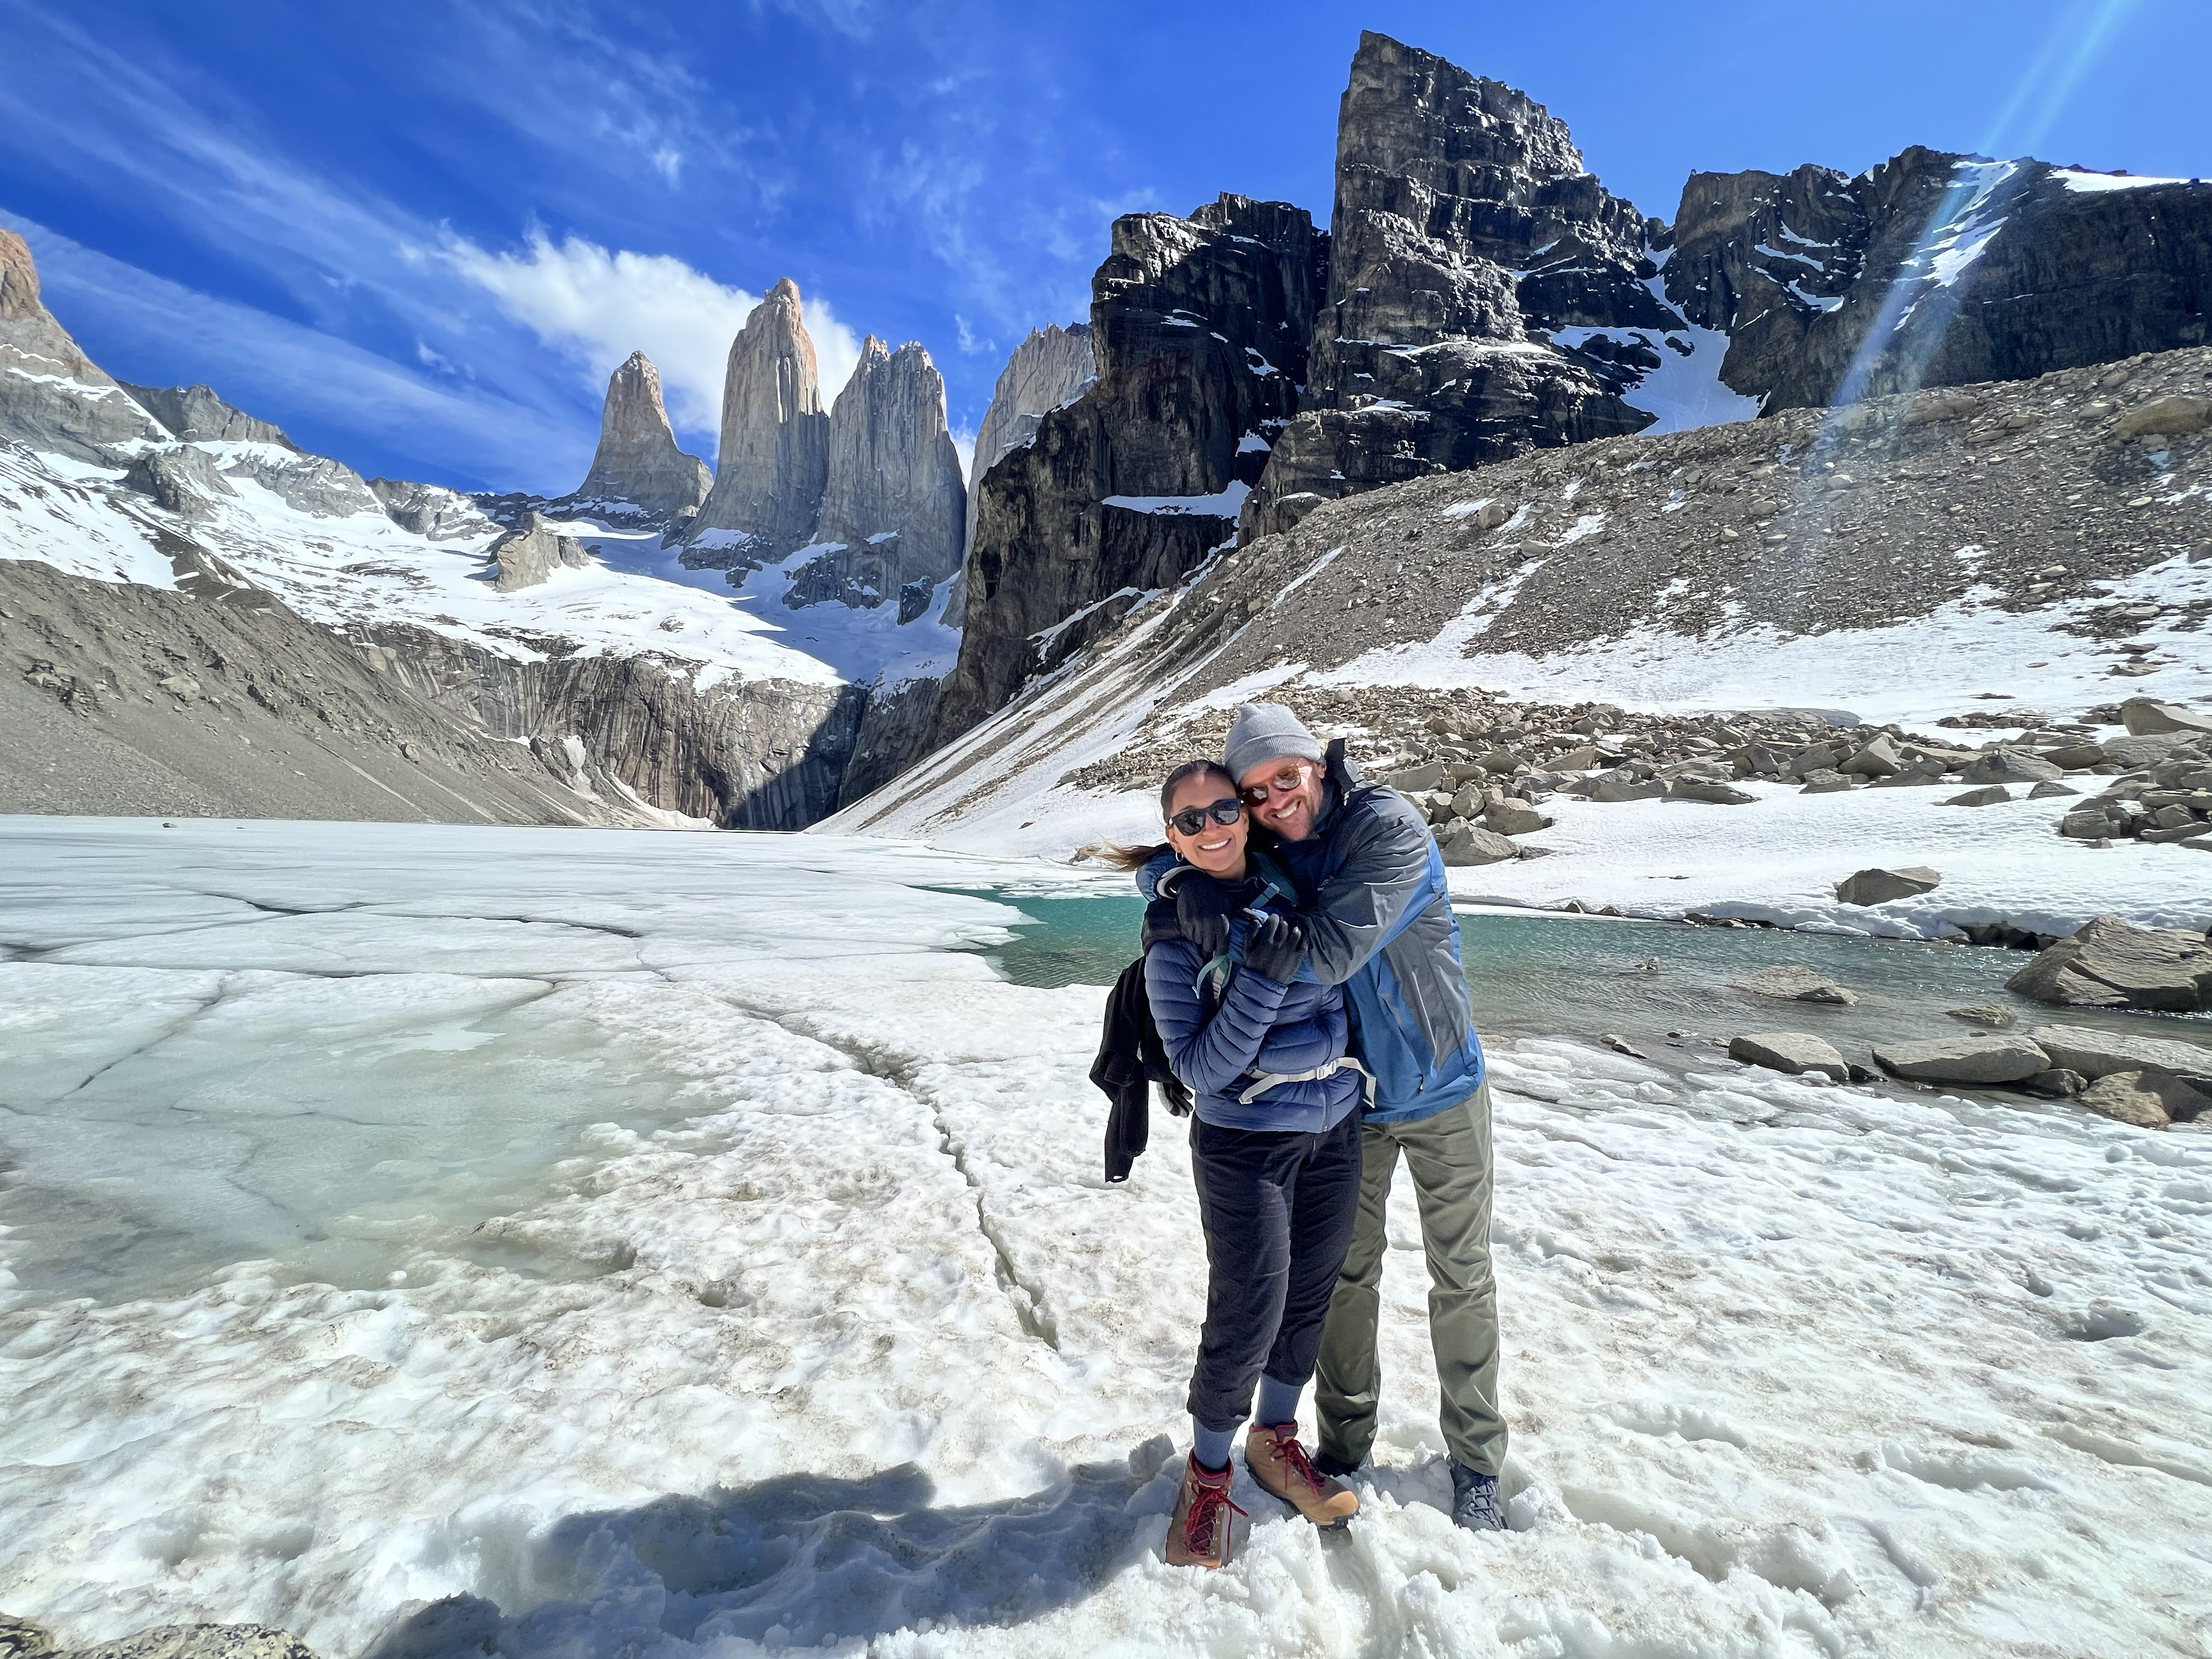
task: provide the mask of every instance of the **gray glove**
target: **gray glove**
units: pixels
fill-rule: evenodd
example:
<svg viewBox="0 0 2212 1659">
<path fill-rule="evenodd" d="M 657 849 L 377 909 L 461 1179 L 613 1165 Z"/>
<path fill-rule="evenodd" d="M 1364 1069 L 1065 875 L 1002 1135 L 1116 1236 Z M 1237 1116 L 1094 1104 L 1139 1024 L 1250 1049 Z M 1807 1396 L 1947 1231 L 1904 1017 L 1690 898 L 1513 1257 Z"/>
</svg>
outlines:
<svg viewBox="0 0 2212 1659">
<path fill-rule="evenodd" d="M 1294 919 L 1270 912 L 1254 925 L 1244 944 L 1243 965 L 1278 983 L 1287 985 L 1294 980 L 1307 951 L 1303 928 Z"/>
</svg>

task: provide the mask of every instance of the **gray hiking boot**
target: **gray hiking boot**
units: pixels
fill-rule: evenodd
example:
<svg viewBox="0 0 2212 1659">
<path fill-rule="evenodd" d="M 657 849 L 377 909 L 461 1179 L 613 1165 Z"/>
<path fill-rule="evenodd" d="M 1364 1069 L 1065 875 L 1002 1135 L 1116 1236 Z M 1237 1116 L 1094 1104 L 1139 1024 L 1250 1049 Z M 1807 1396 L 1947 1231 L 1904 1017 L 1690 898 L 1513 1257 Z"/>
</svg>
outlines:
<svg viewBox="0 0 2212 1659">
<path fill-rule="evenodd" d="M 1474 1531 L 1493 1531 L 1504 1529 L 1498 1478 L 1454 1462 L 1451 1466 L 1453 1490 L 1452 1518 L 1455 1525 Z"/>
</svg>

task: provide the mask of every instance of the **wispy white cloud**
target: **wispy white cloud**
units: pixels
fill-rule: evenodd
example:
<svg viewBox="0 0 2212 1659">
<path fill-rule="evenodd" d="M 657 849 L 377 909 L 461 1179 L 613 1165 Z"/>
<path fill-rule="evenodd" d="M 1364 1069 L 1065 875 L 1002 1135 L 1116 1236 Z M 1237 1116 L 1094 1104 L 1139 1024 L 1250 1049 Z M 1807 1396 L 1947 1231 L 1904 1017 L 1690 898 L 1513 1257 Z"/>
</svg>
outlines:
<svg viewBox="0 0 2212 1659">
<path fill-rule="evenodd" d="M 692 434 L 718 433 L 724 375 L 730 343 L 759 300 L 757 295 L 720 283 L 672 256 L 615 251 L 573 235 L 557 242 L 534 228 L 521 249 L 493 252 L 450 233 L 433 249 L 416 249 L 416 257 L 441 262 L 494 299 L 501 311 L 572 363 L 596 393 L 611 371 L 635 350 L 643 350 L 659 368 L 672 422 Z M 820 295 L 803 296 L 805 326 L 815 345 L 825 405 L 843 387 L 860 360 L 860 341 Z"/>
<path fill-rule="evenodd" d="M 579 481 L 589 463 L 594 435 L 568 422 L 460 380 L 437 380 L 341 339 L 258 309 L 207 295 L 82 246 L 32 221 L 0 211 L 0 222 L 25 237 L 38 264 L 45 301 L 63 322 L 96 316 L 102 340 L 102 368 L 131 380 L 185 379 L 209 383 L 225 398 L 254 414 L 282 413 L 295 438 L 374 470 L 375 465 L 347 452 L 343 437 L 354 434 L 404 453 L 441 455 L 447 475 L 483 486 L 565 490 Z M 418 343 L 417 355 L 427 367 L 451 373 L 434 349 Z M 189 342 L 189 368 L 177 368 L 180 342 Z"/>
</svg>

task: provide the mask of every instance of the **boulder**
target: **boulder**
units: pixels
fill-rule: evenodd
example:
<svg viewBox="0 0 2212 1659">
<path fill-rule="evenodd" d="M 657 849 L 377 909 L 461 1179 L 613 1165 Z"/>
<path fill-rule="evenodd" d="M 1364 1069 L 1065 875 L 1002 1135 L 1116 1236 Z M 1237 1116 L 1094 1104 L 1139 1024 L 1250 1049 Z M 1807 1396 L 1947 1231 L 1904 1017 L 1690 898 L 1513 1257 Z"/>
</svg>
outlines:
<svg viewBox="0 0 2212 1659">
<path fill-rule="evenodd" d="M 2093 841 L 2107 838 L 2114 833 L 2114 825 L 2101 806 L 2091 803 L 2069 811 L 2060 821 L 2059 832 L 2063 836 L 2078 840 Z"/>
<path fill-rule="evenodd" d="M 2135 697 L 2125 700 L 2120 706 L 2121 720 L 2131 737 L 2167 732 L 2212 734 L 2212 718 L 2185 708 L 2176 704 L 2163 702 L 2147 697 Z"/>
<path fill-rule="evenodd" d="M 2052 780 L 2044 780 L 2037 782 L 2029 792 L 2027 799 L 2035 799 L 2078 796 L 2079 792 L 2067 784 Z"/>
<path fill-rule="evenodd" d="M 1969 1006 L 1946 1010 L 1947 1017 L 1995 1030 L 2008 1030 L 2017 1022 L 2017 1015 L 2014 1010 L 2001 1005 L 1990 1004 Z"/>
<path fill-rule="evenodd" d="M 2063 769 L 2050 761 L 2020 750 L 2000 748 L 1980 752 L 1960 769 L 1961 781 L 1971 785 L 2012 784 L 2055 779 L 2063 775 Z"/>
<path fill-rule="evenodd" d="M 2051 1068 L 2051 1060 L 2038 1045 L 2021 1036 L 1951 1037 L 1875 1045 L 1873 1053 L 1878 1064 L 1894 1075 L 1913 1080 L 1942 1084 L 1984 1085 L 2021 1082 Z"/>
<path fill-rule="evenodd" d="M 1838 765 L 1837 769 L 1844 773 L 1872 778 L 1886 776 L 1900 771 L 1905 764 L 1893 740 L 1886 732 L 1878 735 Z"/>
<path fill-rule="evenodd" d="M 2069 771 L 2087 769 L 2102 763 L 2106 757 L 2102 745 L 2085 741 L 2040 750 L 2041 757 Z"/>
<path fill-rule="evenodd" d="M 1519 854 L 1514 843 L 1505 836 L 1488 830 L 1466 825 L 1441 843 L 1441 854 L 1445 866 L 1458 867 L 1483 865 L 1515 859 Z"/>
<path fill-rule="evenodd" d="M 1407 793 L 1433 790 L 1444 780 L 1444 768 L 1441 762 L 1431 761 L 1397 770 L 1385 775 L 1382 781 L 1389 787 Z"/>
<path fill-rule="evenodd" d="M 2186 394 L 2172 394 L 2154 399 L 2124 413 L 2113 425 L 2113 435 L 2123 438 L 2152 435 L 2179 436 L 2201 431 L 2212 425 L 2212 398 Z"/>
<path fill-rule="evenodd" d="M 1849 1066 L 1838 1050 L 1816 1036 L 1796 1032 L 1770 1032 L 1741 1035 L 1732 1038 L 1728 1048 L 1730 1058 L 1742 1063 L 1794 1074 L 1813 1072 L 1822 1073 L 1838 1083 L 1849 1081 Z"/>
<path fill-rule="evenodd" d="M 1835 886 L 1835 893 L 1839 902 L 1856 906 L 1872 906 L 1925 893 L 1941 884 L 1939 872 L 1927 866 L 1872 867 L 1856 872 Z"/>
<path fill-rule="evenodd" d="M 216 466 L 213 456 L 206 450 L 186 443 L 164 447 L 149 447 L 137 457 L 124 477 L 124 487 L 151 495 L 162 507 L 185 519 L 203 521 L 214 517 L 213 500 L 236 496 L 236 493 Z"/>
<path fill-rule="evenodd" d="M 2054 1065 L 2075 1071 L 2092 1079 L 2123 1072 L 2152 1068 L 2176 1073 L 2201 1090 L 2212 1091 L 2212 1048 L 2171 1040 L 2071 1025 L 2039 1027 L 2026 1035 L 2051 1056 Z"/>
<path fill-rule="evenodd" d="M 1836 771 L 1840 757 L 1833 747 L 1825 743 L 1805 747 L 1793 753 L 1784 764 L 1787 772 L 1803 778 L 1813 774 Z"/>
<path fill-rule="evenodd" d="M 1760 969 L 1733 982 L 1734 988 L 1771 998 L 1845 1006 L 1856 1002 L 1856 995 L 1808 968 L 1794 964 L 1780 964 Z"/>
<path fill-rule="evenodd" d="M 1689 778 L 1679 778 L 1669 786 L 1667 792 L 1671 798 L 1718 804 L 1754 804 L 1759 797 L 1723 782 Z"/>
<path fill-rule="evenodd" d="M 550 530 L 541 514 L 533 510 L 525 513 L 514 527 L 494 542 L 488 551 L 498 571 L 492 585 L 495 592 L 509 592 L 542 584 L 559 568 L 587 568 L 591 559 L 579 542 Z"/>
<path fill-rule="evenodd" d="M 1513 836 L 1531 833 L 1550 826 L 1553 820 L 1540 813 L 1531 805 L 1510 798 L 1489 808 L 1482 816 L 1483 826 L 1500 835 Z"/>
<path fill-rule="evenodd" d="M 2212 1106 L 2212 1098 L 2172 1073 L 2147 1069 L 2108 1074 L 2089 1084 L 2077 1097 L 2080 1104 L 2100 1115 L 2137 1127 L 2162 1128 L 2172 1122 L 2191 1121 Z"/>
<path fill-rule="evenodd" d="M 1601 802 L 1621 802 L 1658 798 L 1666 793 L 1667 786 L 1653 779 L 1638 778 L 1623 770 L 1601 774 L 1589 782 L 1588 792 L 1590 799 Z"/>
<path fill-rule="evenodd" d="M 1809 794 L 1846 791 L 1853 787 L 1851 779 L 1829 768 L 1804 774 L 1801 793 Z"/>
<path fill-rule="evenodd" d="M 2008 801 L 2012 799 L 2008 790 L 2001 785 L 1990 785 L 1967 790 L 1941 803 L 1945 805 L 1977 807 Z"/>
<path fill-rule="evenodd" d="M 2110 915 L 2094 918 L 2073 935 L 2050 945 L 2007 981 L 2007 989 L 2058 1006 L 2128 1007 L 2161 1012 L 2196 1012 L 2212 1006 L 2212 947 L 2203 935 L 2182 930 L 2141 928 Z"/>
<path fill-rule="evenodd" d="M 2106 740 L 2100 746 L 2107 761 L 2130 769 L 2153 766 L 2168 757 L 2174 750 L 2191 740 L 2191 735 L 2178 732 L 2157 732 Z"/>
</svg>

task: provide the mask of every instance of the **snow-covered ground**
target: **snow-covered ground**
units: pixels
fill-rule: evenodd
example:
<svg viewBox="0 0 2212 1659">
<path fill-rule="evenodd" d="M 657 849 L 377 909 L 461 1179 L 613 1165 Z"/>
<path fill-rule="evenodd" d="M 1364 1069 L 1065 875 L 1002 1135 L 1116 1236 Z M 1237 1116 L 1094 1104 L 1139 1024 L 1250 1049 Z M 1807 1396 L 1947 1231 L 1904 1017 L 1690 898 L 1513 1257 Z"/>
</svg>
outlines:
<svg viewBox="0 0 2212 1659">
<path fill-rule="evenodd" d="M 778 635 L 781 641 L 826 664 L 853 683 L 890 687 L 912 678 L 948 674 L 957 658 L 960 618 L 945 615 L 951 578 L 938 584 L 923 614 L 901 625 L 897 595 L 873 608 L 850 607 L 833 600 L 793 608 L 786 602 L 798 569 L 824 550 L 819 547 L 802 548 L 782 561 L 746 573 L 734 589 L 722 569 L 685 568 L 676 548 L 663 548 L 659 531 L 641 531 L 605 520 L 554 520 L 560 532 L 574 536 L 614 569 L 696 589 L 743 607 L 743 614 Z"/>
<path fill-rule="evenodd" d="M 1447 1523 L 1415 1217 L 1401 1182 L 1386 1276 L 1384 1431 L 1361 1518 L 1327 1540 L 1239 1481 L 1250 1529 L 1231 1568 L 1208 1577 L 1159 1563 L 1204 1273 L 1182 1135 L 1164 1120 L 1129 1184 L 1101 1182 L 1102 1101 L 1085 1079 L 1103 993 L 1007 986 L 961 947 L 1000 938 L 1012 892 L 1053 872 L 836 837 L 0 819 L 0 1132 L 18 1169 L 0 1188 L 0 1254 L 28 1267 L 53 1217 L 90 1227 L 76 1268 L 45 1257 L 0 1320 L 0 1604 L 89 1641 L 171 1619 L 264 1620 L 297 1630 L 324 1654 L 479 1652 L 741 1656 L 820 1643 L 841 1654 L 1942 1655 L 2202 1652 L 2212 1636 L 2212 1131 L 2133 1131 L 2064 1108 L 1885 1095 L 1718 1066 L 1685 1076 L 1566 1042 L 1532 1039 L 1494 1055 L 1511 1532 L 1474 1538 Z M 151 1294 L 94 1283 L 102 1218 L 130 1218 L 199 1267 Z M 471 1128 L 516 1158 L 472 1195 L 441 1155 Z M 487 1100 L 480 1079 L 507 1066 L 550 1102 Z M 317 1276 L 314 1234 L 355 1241 L 342 1272 Z M 294 1194 L 288 1225 L 262 1227 L 256 1194 Z"/>
</svg>

